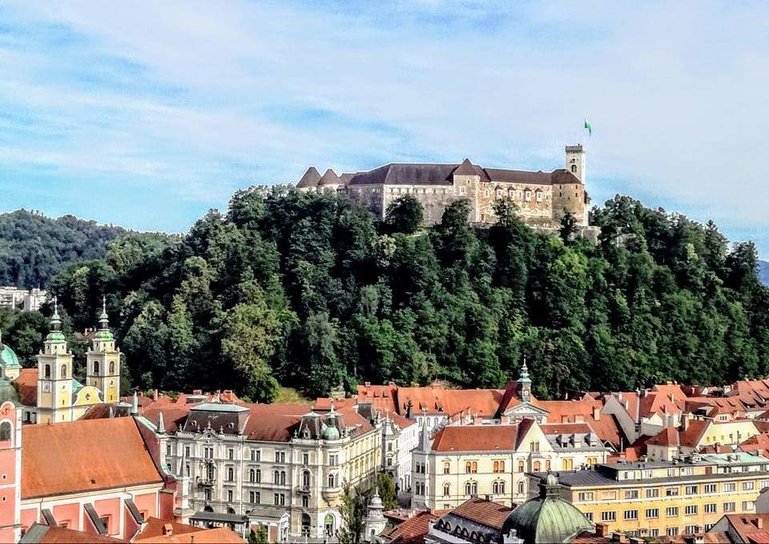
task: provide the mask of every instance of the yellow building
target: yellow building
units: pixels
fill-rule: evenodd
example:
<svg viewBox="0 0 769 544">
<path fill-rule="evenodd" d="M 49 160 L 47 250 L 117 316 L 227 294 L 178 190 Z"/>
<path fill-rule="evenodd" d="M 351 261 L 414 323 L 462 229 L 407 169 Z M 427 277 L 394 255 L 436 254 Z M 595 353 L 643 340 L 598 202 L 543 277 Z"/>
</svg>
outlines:
<svg viewBox="0 0 769 544">
<path fill-rule="evenodd" d="M 94 387 L 102 392 L 104 403 L 115 403 L 119 401 L 120 393 L 120 353 L 116 346 L 114 337 L 109 328 L 108 317 L 106 310 L 106 301 L 103 301 L 102 313 L 99 317 L 99 328 L 94 337 L 91 350 L 87 354 L 87 372 L 86 385 Z"/>
<path fill-rule="evenodd" d="M 632 536 L 651 537 L 690 534 L 709 530 L 725 513 L 753 513 L 759 491 L 769 485 L 769 458 L 745 453 L 721 454 L 692 455 L 683 461 L 665 462 L 626 463 L 598 465 L 594 469 L 560 473 L 560 483 L 564 489 L 562 496 L 583 512 L 592 522 L 605 524 L 610 532 L 625 532 Z M 529 478 L 536 482 L 543 476 L 531 474 Z"/>
<path fill-rule="evenodd" d="M 735 446 L 760 433 L 752 419 L 735 420 L 724 422 L 710 420 L 690 419 L 684 416 L 682 428 L 667 427 L 646 442 L 648 461 L 668 461 L 700 451 L 705 447 L 713 447 L 729 445 Z"/>
</svg>

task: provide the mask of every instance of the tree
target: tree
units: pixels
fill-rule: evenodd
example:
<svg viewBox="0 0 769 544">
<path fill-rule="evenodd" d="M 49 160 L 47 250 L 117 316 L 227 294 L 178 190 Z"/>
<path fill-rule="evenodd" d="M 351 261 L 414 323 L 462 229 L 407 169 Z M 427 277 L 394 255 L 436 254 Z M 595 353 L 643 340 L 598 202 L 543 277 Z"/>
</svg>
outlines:
<svg viewBox="0 0 769 544">
<path fill-rule="evenodd" d="M 366 508 L 367 504 L 364 494 L 358 492 L 357 488 L 353 488 L 349 483 L 345 482 L 343 488 L 338 509 L 342 518 L 342 522 L 340 527 L 337 532 L 337 539 L 340 544 L 361 544 L 365 527 Z"/>
<path fill-rule="evenodd" d="M 412 234 L 417 231 L 422 224 L 424 213 L 422 205 L 414 195 L 409 193 L 391 202 L 387 207 L 385 223 L 388 227 L 390 232 L 396 232 L 408 234 Z"/>
<path fill-rule="evenodd" d="M 259 524 L 256 529 L 257 530 L 251 529 L 248 535 L 248 544 L 269 544 L 269 537 L 268 530 L 266 526 Z"/>
<path fill-rule="evenodd" d="M 369 490 L 369 496 L 372 496 L 374 490 L 378 491 L 381 500 L 385 509 L 392 509 L 398 507 L 396 486 L 393 477 L 388 473 L 384 472 L 380 472 L 376 474 L 374 488 Z"/>
<path fill-rule="evenodd" d="M 561 240 L 565 243 L 570 242 L 577 231 L 578 223 L 576 217 L 571 212 L 567 212 L 561 217 L 559 233 Z"/>
</svg>

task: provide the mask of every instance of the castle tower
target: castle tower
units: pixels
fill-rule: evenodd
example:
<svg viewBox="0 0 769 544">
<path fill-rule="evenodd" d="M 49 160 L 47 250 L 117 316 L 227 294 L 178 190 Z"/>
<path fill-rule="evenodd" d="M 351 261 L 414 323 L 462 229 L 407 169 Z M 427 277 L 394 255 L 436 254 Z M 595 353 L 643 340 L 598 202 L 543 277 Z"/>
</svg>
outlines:
<svg viewBox="0 0 769 544">
<path fill-rule="evenodd" d="M 20 505 L 21 501 L 21 480 L 22 410 L 11 401 L 5 401 L 0 408 L 0 471 L 4 475 L 0 483 L 0 499 L 3 505 L 0 509 L 0 542 L 19 542 L 21 535 Z"/>
<path fill-rule="evenodd" d="M 519 397 L 522 402 L 529 403 L 531 400 L 531 381 L 528 370 L 525 358 L 524 359 L 520 376 L 517 382 L 518 384 L 518 391 Z"/>
<path fill-rule="evenodd" d="M 73 358 L 61 329 L 61 321 L 58 311 L 58 300 L 54 297 L 54 313 L 51 318 L 51 329 L 44 342 L 44 351 L 37 356 L 38 368 L 37 398 L 38 416 L 38 423 L 56 423 L 66 421 L 72 421 L 73 365 Z"/>
<path fill-rule="evenodd" d="M 120 352 L 116 348 L 114 337 L 109 328 L 108 317 L 106 310 L 106 299 L 103 299 L 103 307 L 99 319 L 99 328 L 94 337 L 91 350 L 87 354 L 86 385 L 95 387 L 101 391 L 105 403 L 114 403 L 119 401 L 120 387 Z"/>
<path fill-rule="evenodd" d="M 573 174 L 584 184 L 586 184 L 586 157 L 584 147 L 580 144 L 572 146 L 565 146 L 565 169 Z"/>
</svg>

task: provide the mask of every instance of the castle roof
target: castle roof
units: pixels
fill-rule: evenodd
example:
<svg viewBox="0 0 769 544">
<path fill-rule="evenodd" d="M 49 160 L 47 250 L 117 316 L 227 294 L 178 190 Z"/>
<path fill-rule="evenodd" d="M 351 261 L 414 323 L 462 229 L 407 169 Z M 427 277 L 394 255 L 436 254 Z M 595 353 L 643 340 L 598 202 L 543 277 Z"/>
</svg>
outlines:
<svg viewBox="0 0 769 544">
<path fill-rule="evenodd" d="M 59 423 L 52 425 L 28 425 L 24 430 L 21 493 L 23 499 L 61 495 L 155 483 L 162 484 L 163 479 L 151 457 L 134 418 L 101 419 Z"/>
<path fill-rule="evenodd" d="M 453 173 L 453 175 L 468 175 L 472 176 L 477 175 L 476 169 L 469 160 L 466 158 Z"/>
<path fill-rule="evenodd" d="M 318 171 L 314 166 L 310 166 L 302 177 L 297 184 L 297 188 L 306 188 L 313 187 L 317 186 L 321 178 L 321 176 Z"/>
<path fill-rule="evenodd" d="M 319 180 L 317 184 L 319 186 L 334 185 L 338 185 L 342 183 L 339 177 L 332 169 L 327 169 L 323 176 Z"/>
</svg>

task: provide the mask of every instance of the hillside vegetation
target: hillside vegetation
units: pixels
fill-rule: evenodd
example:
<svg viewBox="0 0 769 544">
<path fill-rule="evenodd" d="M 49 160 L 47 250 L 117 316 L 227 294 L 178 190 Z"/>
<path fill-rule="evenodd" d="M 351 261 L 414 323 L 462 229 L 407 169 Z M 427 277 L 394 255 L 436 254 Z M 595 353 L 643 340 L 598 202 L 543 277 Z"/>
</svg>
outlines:
<svg viewBox="0 0 769 544">
<path fill-rule="evenodd" d="M 566 220 L 560 238 L 536 234 L 517 219 L 511 206 L 501 206 L 499 224 L 479 230 L 468 225 L 466 202 L 451 205 L 440 224 L 428 230 L 418 230 L 419 205 L 408 197 L 393 208 L 386 223 L 336 197 L 288 192 L 241 191 L 234 196 L 226 214 L 210 211 L 178 243 L 114 243 L 105 258 L 71 265 L 60 272 L 51 283 L 68 313 L 66 323 L 71 331 L 94 325 L 102 293 L 108 294 L 108 309 L 135 386 L 169 389 L 231 388 L 253 399 L 271 400 L 281 386 L 296 387 L 305 395 L 324 394 L 341 383 L 350 388 L 358 381 L 420 383 L 441 378 L 461 386 L 500 387 L 517 374 L 526 355 L 538 396 L 555 397 L 570 389 L 630 389 L 667 380 L 713 384 L 769 372 L 769 291 L 758 282 L 755 249 L 749 242 L 729 246 L 714 224 L 701 225 L 682 216 L 645 208 L 628 197 L 615 197 L 593 215 L 602 232 L 598 245 L 572 238 L 572 226 Z"/>
<path fill-rule="evenodd" d="M 69 215 L 54 219 L 24 210 L 20 210 L 10 213 L 0 214 L 0 285 L 10 285 L 23 288 L 44 287 L 64 263 L 100 258 L 104 256 L 108 243 L 118 237 L 127 234 L 126 230 L 119 227 L 100 225 L 93 221 L 85 221 Z"/>
</svg>

